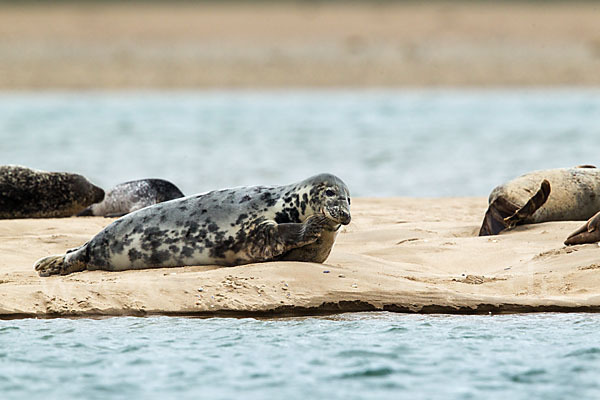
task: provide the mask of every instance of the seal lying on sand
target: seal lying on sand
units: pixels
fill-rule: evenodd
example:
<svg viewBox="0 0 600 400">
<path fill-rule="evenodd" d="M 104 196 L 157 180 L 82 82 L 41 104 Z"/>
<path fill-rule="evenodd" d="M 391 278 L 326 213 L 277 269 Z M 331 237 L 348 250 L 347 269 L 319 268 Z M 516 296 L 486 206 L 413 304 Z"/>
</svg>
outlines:
<svg viewBox="0 0 600 400">
<path fill-rule="evenodd" d="M 151 205 L 157 204 L 166 201 L 184 197 L 183 193 L 173 183 L 160 179 L 142 179 L 118 184 L 114 188 L 107 192 L 102 202 L 93 204 L 78 214 L 78 216 L 95 216 L 118 217 Z"/>
<path fill-rule="evenodd" d="M 521 224 L 571 220 L 586 220 L 600 210 L 600 170 L 592 166 L 580 166 L 582 167 L 544 170 L 528 173 L 495 188 L 489 196 L 489 205 L 478 236 L 495 235 L 505 229 Z"/>
<path fill-rule="evenodd" d="M 593 217 L 589 219 L 587 223 L 577 230 L 570 235 L 569 236 L 564 243 L 566 245 L 572 245 L 590 243 L 594 243 L 600 241 L 600 211 L 593 216 Z"/>
<path fill-rule="evenodd" d="M 102 200 L 104 196 L 104 191 L 91 183 L 81 175 L 61 172 L 47 172 L 19 166 L 9 165 L 0 167 L 0 218 L 4 219 L 13 218 L 36 218 L 69 217 L 78 213 L 91 204 Z"/>
<path fill-rule="evenodd" d="M 349 190 L 339 178 L 329 174 L 321 174 L 297 183 L 283 186 L 261 186 L 226 189 L 169 201 L 139 210 L 116 220 L 85 244 L 62 255 L 46 257 L 36 263 L 35 268 L 41 276 L 69 273 L 86 270 L 106 270 L 111 271 L 192 265 L 209 265 L 214 264 L 230 266 L 272 260 L 287 260 L 313 262 L 324 262 L 330 252 L 340 226 L 351 222 Z"/>
</svg>

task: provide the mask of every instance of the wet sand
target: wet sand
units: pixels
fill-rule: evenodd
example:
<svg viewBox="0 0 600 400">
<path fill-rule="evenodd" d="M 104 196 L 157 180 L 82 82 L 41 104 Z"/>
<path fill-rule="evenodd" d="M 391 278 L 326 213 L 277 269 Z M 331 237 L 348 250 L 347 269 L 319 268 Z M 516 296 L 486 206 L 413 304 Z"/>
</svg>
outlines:
<svg viewBox="0 0 600 400">
<path fill-rule="evenodd" d="M 0 89 L 196 88 L 366 87 L 600 85 L 600 4 L 593 2 L 504 2 L 378 3 L 240 3 L 134 3 L 116 3 L 68 4 L 48 5 L 32 3 L 24 6 L 0 4 Z"/>
<path fill-rule="evenodd" d="M 554 222 L 520 227 L 494 237 L 476 237 L 486 206 L 485 198 L 451 198 L 429 199 L 402 198 L 372 199 L 353 199 L 353 222 L 341 232 L 331 255 L 325 264 L 277 262 L 231 267 L 200 266 L 119 272 L 96 271 L 41 278 L 33 271 L 33 263 L 40 257 L 59 253 L 82 244 L 112 220 L 95 217 L 56 219 L 0 220 L 0 318 L 73 316 L 168 315 L 209 316 L 213 315 L 266 316 L 313 315 L 336 312 L 385 310 L 402 312 L 483 313 L 554 311 L 600 311 L 600 249 L 596 243 L 565 248 L 563 241 L 581 222 Z"/>
</svg>

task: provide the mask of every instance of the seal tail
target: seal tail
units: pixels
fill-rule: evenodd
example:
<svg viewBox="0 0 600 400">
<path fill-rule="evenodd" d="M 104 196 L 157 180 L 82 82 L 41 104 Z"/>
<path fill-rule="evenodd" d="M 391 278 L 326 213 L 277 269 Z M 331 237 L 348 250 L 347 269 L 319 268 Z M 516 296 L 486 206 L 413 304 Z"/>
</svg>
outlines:
<svg viewBox="0 0 600 400">
<path fill-rule="evenodd" d="M 565 245 L 573 245 L 590 243 L 594 243 L 600 241 L 600 211 L 587 221 L 588 222 L 570 235 L 564 242 Z"/>
<path fill-rule="evenodd" d="M 80 212 L 76 214 L 77 217 L 84 216 L 92 216 L 94 215 L 92 210 L 91 206 L 86 208 Z"/>
<path fill-rule="evenodd" d="M 484 220 L 480 229 L 479 236 L 495 235 L 499 233 L 504 229 L 511 228 L 522 222 L 540 208 L 547 200 L 551 190 L 550 183 L 545 179 L 541 185 L 539 190 L 529 200 L 524 206 L 520 208 L 512 203 L 501 197 L 499 197 L 490 204 L 484 218 Z"/>
<path fill-rule="evenodd" d="M 42 277 L 46 277 L 52 275 L 60 275 L 64 274 L 65 266 L 65 255 L 54 255 L 46 257 L 40 259 L 34 264 L 34 268 L 38 273 Z"/>
</svg>

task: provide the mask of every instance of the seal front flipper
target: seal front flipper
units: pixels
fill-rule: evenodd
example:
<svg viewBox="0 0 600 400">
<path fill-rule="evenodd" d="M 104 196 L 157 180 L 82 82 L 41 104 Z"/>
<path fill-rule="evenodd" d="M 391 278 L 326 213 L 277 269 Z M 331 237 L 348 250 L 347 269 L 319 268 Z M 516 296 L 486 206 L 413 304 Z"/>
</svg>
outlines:
<svg viewBox="0 0 600 400">
<path fill-rule="evenodd" d="M 564 245 L 573 245 L 590 243 L 594 243 L 600 241 L 600 212 L 599 212 L 589 219 L 587 223 L 574 232 L 565 240 Z"/>
<path fill-rule="evenodd" d="M 329 219 L 323 215 L 312 215 L 301 223 L 282 223 L 278 224 L 273 221 L 266 221 L 261 223 L 251 234 L 248 239 L 251 243 L 248 249 L 248 254 L 254 261 L 264 261 L 271 260 L 291 250 L 316 242 L 321 235 Z"/>
<path fill-rule="evenodd" d="M 547 200 L 551 190 L 550 184 L 548 180 L 544 180 L 541 185 L 540 188 L 533 197 L 531 197 L 527 203 L 512 215 L 504 219 L 504 221 L 506 224 L 507 228 L 512 228 L 520 223 L 524 221 L 535 213 Z"/>
</svg>

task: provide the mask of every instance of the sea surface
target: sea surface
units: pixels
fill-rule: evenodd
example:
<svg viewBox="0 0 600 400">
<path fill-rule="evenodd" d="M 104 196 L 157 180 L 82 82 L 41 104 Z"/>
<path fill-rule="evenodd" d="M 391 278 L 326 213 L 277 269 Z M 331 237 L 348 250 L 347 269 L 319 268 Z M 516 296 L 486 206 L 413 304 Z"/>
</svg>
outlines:
<svg viewBox="0 0 600 400">
<path fill-rule="evenodd" d="M 127 180 L 151 177 L 168 178 L 188 194 L 241 185 L 291 183 L 321 172 L 333 172 L 345 180 L 354 196 L 486 196 L 494 186 L 530 170 L 600 163 L 600 89 L 564 89 L 524 90 L 392 90 L 140 92 L 0 92 L 0 164 L 18 164 L 41 169 L 81 173 L 105 189 Z M 0 399 L 524 399 L 600 399 L 600 314 L 541 314 L 490 316 L 411 315 L 380 313 L 359 313 L 328 317 L 262 320 L 248 319 L 137 318 L 25 320 L 0 321 Z"/>
<path fill-rule="evenodd" d="M 495 185 L 531 170 L 599 163 L 600 135 L 600 89 L 565 89 L 524 90 L 358 90 L 114 92 L 0 92 L 0 163 L 24 165 L 46 170 L 61 170 L 81 173 L 105 189 L 127 180 L 156 177 L 172 180 L 186 195 L 220 188 L 247 185 L 288 184 L 321 172 L 331 172 L 341 177 L 348 185 L 353 196 L 487 196 Z"/>
<path fill-rule="evenodd" d="M 0 321 L 0 395 L 2 399 L 297 399 L 517 399 L 600 399 L 600 335 L 600 314 L 544 314 L 481 316 L 417 315 L 383 313 L 357 313 L 329 317 L 268 320 L 211 318 L 203 319 L 164 317 L 138 318 L 27 320 Z"/>
</svg>

